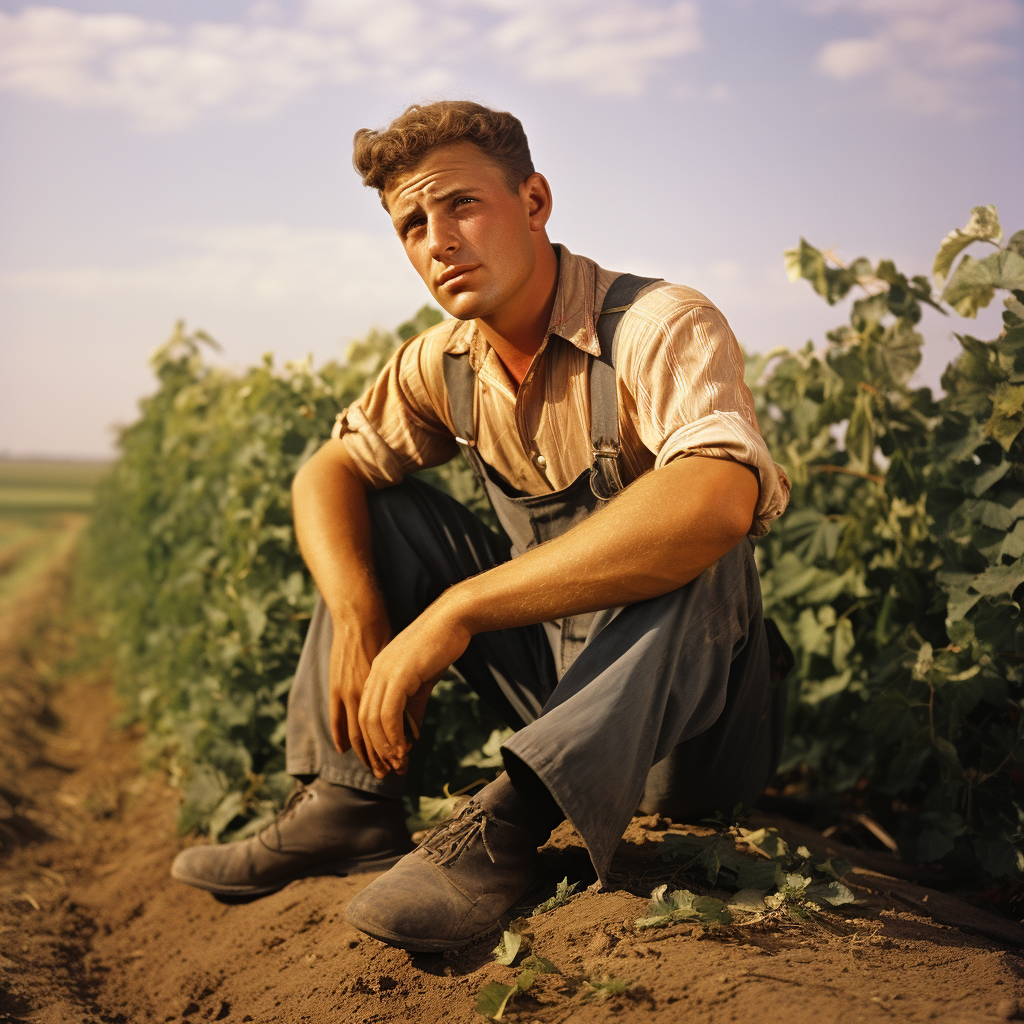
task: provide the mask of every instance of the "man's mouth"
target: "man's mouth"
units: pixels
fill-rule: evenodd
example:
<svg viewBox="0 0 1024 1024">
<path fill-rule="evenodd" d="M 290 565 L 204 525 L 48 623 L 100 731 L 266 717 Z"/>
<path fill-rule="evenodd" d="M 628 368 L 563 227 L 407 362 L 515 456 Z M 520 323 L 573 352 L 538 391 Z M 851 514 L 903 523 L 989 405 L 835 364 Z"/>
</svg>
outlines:
<svg viewBox="0 0 1024 1024">
<path fill-rule="evenodd" d="M 454 283 L 458 283 L 463 276 L 476 269 L 480 264 L 466 264 L 447 268 L 436 280 L 435 287 L 440 288 Z"/>
</svg>

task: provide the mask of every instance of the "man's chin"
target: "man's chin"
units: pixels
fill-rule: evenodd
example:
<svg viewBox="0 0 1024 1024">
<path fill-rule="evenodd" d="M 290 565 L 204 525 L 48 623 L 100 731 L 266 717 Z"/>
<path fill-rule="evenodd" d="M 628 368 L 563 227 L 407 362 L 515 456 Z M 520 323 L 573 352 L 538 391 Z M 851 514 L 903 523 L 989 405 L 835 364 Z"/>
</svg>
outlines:
<svg viewBox="0 0 1024 1024">
<path fill-rule="evenodd" d="M 435 299 L 450 316 L 463 321 L 473 320 L 486 314 L 490 309 L 483 296 L 470 292 L 460 292 L 454 295 L 448 295 L 443 292 L 439 295 L 435 294 Z"/>
</svg>

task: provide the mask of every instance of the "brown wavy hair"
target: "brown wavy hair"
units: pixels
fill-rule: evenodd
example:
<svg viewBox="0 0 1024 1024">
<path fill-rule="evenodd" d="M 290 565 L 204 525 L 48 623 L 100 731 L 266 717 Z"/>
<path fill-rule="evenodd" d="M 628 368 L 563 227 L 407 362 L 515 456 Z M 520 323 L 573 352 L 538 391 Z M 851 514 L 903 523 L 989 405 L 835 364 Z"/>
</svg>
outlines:
<svg viewBox="0 0 1024 1024">
<path fill-rule="evenodd" d="M 384 194 L 395 177 L 415 167 L 430 150 L 440 146 L 462 141 L 472 142 L 500 166 L 510 190 L 514 192 L 534 170 L 526 136 L 520 121 L 508 112 L 494 110 L 471 101 L 441 101 L 424 105 L 411 105 L 384 129 L 361 129 L 355 133 L 353 163 L 365 186 L 375 188 L 386 208 Z"/>
</svg>

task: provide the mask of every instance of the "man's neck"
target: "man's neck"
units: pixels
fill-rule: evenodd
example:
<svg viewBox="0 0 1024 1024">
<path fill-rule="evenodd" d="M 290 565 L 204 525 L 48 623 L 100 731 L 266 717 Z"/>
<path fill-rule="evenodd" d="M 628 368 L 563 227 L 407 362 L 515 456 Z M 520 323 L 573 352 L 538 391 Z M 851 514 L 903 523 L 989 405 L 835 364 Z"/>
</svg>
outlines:
<svg viewBox="0 0 1024 1024">
<path fill-rule="evenodd" d="M 557 289 L 559 272 L 558 258 L 555 249 L 546 238 L 538 245 L 537 260 L 531 277 L 513 300 L 491 315 L 479 318 L 475 322 L 478 328 L 498 356 L 517 385 L 522 383 L 546 336 Z"/>
</svg>

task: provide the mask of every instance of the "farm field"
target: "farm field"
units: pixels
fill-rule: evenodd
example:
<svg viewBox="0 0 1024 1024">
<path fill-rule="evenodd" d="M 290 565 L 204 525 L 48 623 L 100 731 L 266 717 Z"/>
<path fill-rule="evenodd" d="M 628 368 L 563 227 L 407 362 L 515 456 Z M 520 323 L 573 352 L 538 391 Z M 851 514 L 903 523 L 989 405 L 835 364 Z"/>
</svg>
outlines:
<svg viewBox="0 0 1024 1024">
<path fill-rule="evenodd" d="M 95 462 L 0 459 L 0 616 L 54 563 L 69 553 L 85 523 L 92 504 L 96 484 L 109 467 L 107 462 Z"/>
<path fill-rule="evenodd" d="M 50 513 L 87 510 L 92 504 L 95 486 L 109 468 L 110 463 L 101 461 L 43 460 L 0 459 L 0 514 L 15 514 Z"/>
<path fill-rule="evenodd" d="M 409 954 L 359 934 L 343 920 L 343 907 L 373 876 L 305 878 L 262 900 L 231 904 L 170 880 L 168 866 L 183 844 L 173 824 L 179 797 L 160 775 L 140 771 L 139 731 L 117 728 L 108 672 L 74 666 L 76 624 L 65 613 L 68 572 L 58 565 L 17 609 L 18 631 L 0 640 L 0 1009 L 0 1019 L 17 1024 L 79 1024 L 205 1021 L 356 1024 L 485 1022 L 477 1004 L 487 987 L 513 985 L 529 973 L 521 963 L 505 966 L 493 954 L 496 935 L 447 954 Z M 687 883 L 659 852 L 687 829 L 655 817 L 634 819 L 617 853 L 611 890 L 587 889 L 587 859 L 575 832 L 563 826 L 544 850 L 553 877 L 580 880 L 582 896 L 525 922 L 523 943 L 561 973 L 540 975 L 505 1007 L 501 1019 L 517 1024 L 596 1024 L 609 1020 L 716 1023 L 783 1016 L 792 1023 L 914 1021 L 981 1024 L 1017 1019 L 1024 995 L 1023 928 L 944 894 L 856 867 L 844 876 L 857 901 L 799 922 L 780 914 L 759 924 L 717 927 L 684 921 L 644 930 L 636 924 L 648 911 L 652 887 Z M 847 853 L 813 832 L 775 820 L 792 844 L 808 842 L 821 857 Z"/>
<path fill-rule="evenodd" d="M 894 857 L 884 864 L 784 819 L 767 819 L 795 847 L 806 843 L 817 858 L 849 857 L 856 865 L 843 877 L 857 901 L 800 920 L 778 913 L 756 923 L 717 926 L 683 920 L 644 930 L 639 926 L 657 886 L 701 885 L 663 852 L 693 830 L 654 816 L 634 819 L 619 849 L 610 890 L 597 890 L 578 836 L 565 825 L 545 848 L 552 881 L 564 877 L 580 882 L 581 896 L 525 922 L 520 960 L 530 951 L 559 969 L 524 985 L 529 965 L 495 960 L 496 935 L 447 954 L 409 954 L 363 936 L 344 922 L 342 910 L 372 875 L 304 879 L 264 899 L 231 905 L 172 881 L 167 870 L 178 849 L 197 840 L 175 834 L 180 795 L 158 774 L 141 769 L 141 728 L 120 728 L 109 666 L 81 657 L 81 638 L 90 636 L 90 624 L 68 613 L 75 539 L 84 514 L 41 511 L 7 520 L 5 548 L 22 575 L 20 589 L 10 588 L 0 633 L 0 1020 L 21 1024 L 140 1024 L 145 1021 L 334 1022 L 482 1022 L 488 1018 L 477 1008 L 487 991 L 525 985 L 500 1016 L 514 1024 L 655 1020 L 717 1024 L 761 1016 L 770 1005 L 794 1024 L 904 1020 L 975 1024 L 1017 1019 L 1024 1002 L 1024 927 L 953 897 L 879 872 L 879 866 L 900 872 Z"/>
</svg>

